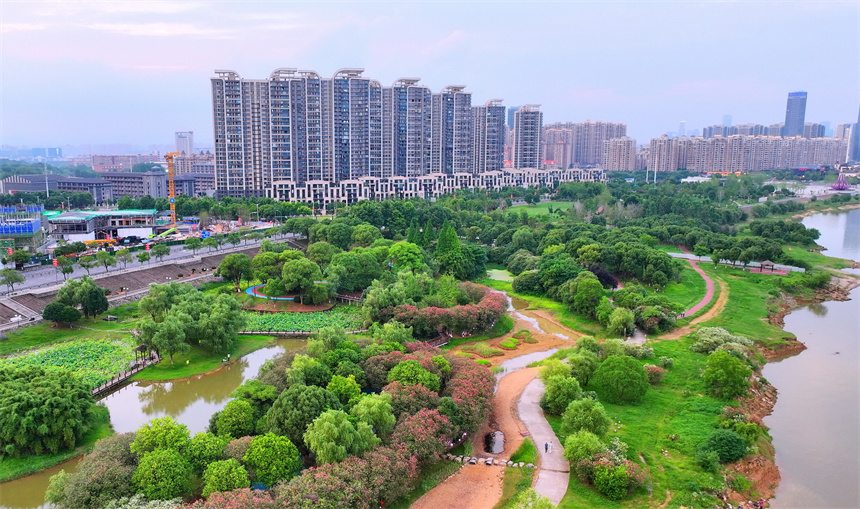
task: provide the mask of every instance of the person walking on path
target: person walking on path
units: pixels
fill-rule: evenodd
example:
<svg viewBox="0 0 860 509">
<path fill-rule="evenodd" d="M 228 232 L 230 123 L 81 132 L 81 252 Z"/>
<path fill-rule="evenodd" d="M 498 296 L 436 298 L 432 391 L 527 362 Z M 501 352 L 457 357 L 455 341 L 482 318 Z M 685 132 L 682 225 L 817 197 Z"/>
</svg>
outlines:
<svg viewBox="0 0 860 509">
<path fill-rule="evenodd" d="M 553 441 L 550 441 L 549 446 L 549 453 L 552 453 L 553 443 Z"/>
<path fill-rule="evenodd" d="M 548 448 L 548 443 L 545 442 L 545 453 L 548 453 L 549 449 Z"/>
</svg>

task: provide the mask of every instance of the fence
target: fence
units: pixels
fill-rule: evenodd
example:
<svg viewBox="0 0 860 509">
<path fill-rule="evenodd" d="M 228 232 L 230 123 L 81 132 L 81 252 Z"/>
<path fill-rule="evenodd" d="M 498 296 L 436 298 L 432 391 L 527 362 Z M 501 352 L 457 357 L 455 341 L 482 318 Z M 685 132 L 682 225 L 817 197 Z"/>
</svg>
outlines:
<svg viewBox="0 0 860 509">
<path fill-rule="evenodd" d="M 710 262 L 711 258 L 704 256 L 697 256 L 693 254 L 683 253 L 679 253 L 669 252 L 668 255 L 673 258 L 693 260 L 694 261 L 703 261 Z M 806 269 L 800 267 L 778 264 L 774 264 L 773 269 L 778 270 L 805 273 Z M 720 263 L 733 266 L 740 262 L 722 259 L 721 258 Z M 745 266 L 759 268 L 761 267 L 761 263 L 751 261 Z"/>
<path fill-rule="evenodd" d="M 302 337 L 316 334 L 320 331 L 309 330 L 307 331 L 241 331 L 237 334 L 244 335 L 272 335 L 279 336 Z M 368 329 L 345 331 L 346 334 L 356 334 L 368 332 Z"/>
</svg>

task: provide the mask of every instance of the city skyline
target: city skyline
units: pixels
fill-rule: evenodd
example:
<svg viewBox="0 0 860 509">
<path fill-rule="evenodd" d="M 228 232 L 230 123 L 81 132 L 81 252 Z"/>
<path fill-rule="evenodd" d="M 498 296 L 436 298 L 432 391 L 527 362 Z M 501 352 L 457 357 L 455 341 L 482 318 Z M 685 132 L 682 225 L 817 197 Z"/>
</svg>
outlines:
<svg viewBox="0 0 860 509">
<path fill-rule="evenodd" d="M 850 123 L 858 103 L 858 48 L 860 4 L 846 2 L 796 2 L 781 4 L 708 2 L 690 3 L 664 2 L 458 3 L 457 15 L 416 2 L 372 4 L 340 3 L 304 4 L 181 2 L 3 3 L 0 52 L 0 143 L 9 145 L 54 146 L 70 144 L 171 144 L 176 131 L 194 131 L 197 146 L 212 146 L 212 120 L 207 87 L 214 69 L 233 69 L 243 76 L 261 76 L 278 67 L 316 69 L 328 76 L 340 68 L 357 66 L 387 85 L 405 76 L 422 77 L 421 84 L 436 91 L 452 84 L 465 84 L 476 105 L 499 97 L 507 107 L 541 103 L 545 123 L 598 121 L 627 123 L 629 136 L 641 143 L 675 129 L 681 119 L 690 130 L 717 123 L 728 112 L 736 122 L 771 124 L 783 120 L 786 94 L 797 89 L 808 91 L 807 122 Z M 826 51 L 828 34 L 840 34 L 840 51 Z M 796 33 L 822 34 L 822 45 L 810 44 Z M 750 48 L 750 34 L 769 45 Z M 784 58 L 763 57 L 777 48 Z M 702 46 L 706 40 L 721 40 L 718 46 Z"/>
</svg>

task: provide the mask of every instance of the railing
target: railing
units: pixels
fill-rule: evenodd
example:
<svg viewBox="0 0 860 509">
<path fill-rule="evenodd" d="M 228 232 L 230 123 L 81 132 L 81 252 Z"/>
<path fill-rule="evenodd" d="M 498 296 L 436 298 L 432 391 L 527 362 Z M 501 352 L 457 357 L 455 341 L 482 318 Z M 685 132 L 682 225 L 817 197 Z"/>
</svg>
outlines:
<svg viewBox="0 0 860 509">
<path fill-rule="evenodd" d="M 130 370 L 124 370 L 108 381 L 96 387 L 92 391 L 93 397 L 98 399 L 113 390 L 124 384 L 130 378 L 144 369 L 160 361 L 160 357 L 155 352 L 151 352 L 149 356 Z"/>
<path fill-rule="evenodd" d="M 316 334 L 320 331 L 316 330 L 309 330 L 307 331 L 241 331 L 237 334 L 244 335 L 265 335 L 286 336 L 295 337 L 308 336 Z M 345 331 L 346 334 L 356 334 L 368 332 L 368 329 L 357 330 Z"/>
</svg>

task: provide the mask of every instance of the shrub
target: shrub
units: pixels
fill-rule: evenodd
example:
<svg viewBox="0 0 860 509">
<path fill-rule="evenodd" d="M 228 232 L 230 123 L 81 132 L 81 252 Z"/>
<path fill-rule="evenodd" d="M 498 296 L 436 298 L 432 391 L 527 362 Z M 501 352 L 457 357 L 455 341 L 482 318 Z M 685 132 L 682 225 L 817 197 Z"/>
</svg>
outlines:
<svg viewBox="0 0 860 509">
<path fill-rule="evenodd" d="M 735 343 L 750 348 L 753 346 L 753 342 L 747 338 L 733 335 L 724 329 L 713 327 L 702 327 L 695 332 L 694 337 L 696 341 L 690 348 L 693 352 L 708 354 L 712 353 L 722 345 L 728 343 Z"/>
<path fill-rule="evenodd" d="M 713 432 L 703 443 L 698 446 L 697 452 L 704 454 L 710 451 L 714 452 L 718 455 L 720 463 L 732 463 L 742 458 L 747 453 L 747 447 L 743 438 L 733 431 L 720 429 Z"/>
<path fill-rule="evenodd" d="M 255 437 L 248 436 L 230 441 L 225 447 L 223 455 L 226 460 L 232 458 L 241 461 L 245 456 L 254 438 Z"/>
<path fill-rule="evenodd" d="M 548 414 L 559 415 L 563 413 L 570 403 L 581 398 L 581 386 L 575 378 L 556 375 L 549 378 L 546 382 L 546 391 L 540 401 L 540 405 Z"/>
<path fill-rule="evenodd" d="M 186 450 L 186 455 L 190 462 L 195 473 L 199 474 L 203 472 L 208 464 L 223 459 L 225 448 L 230 438 L 226 437 L 220 437 L 210 433 L 202 432 L 194 435 L 188 443 Z"/>
<path fill-rule="evenodd" d="M 269 493 L 262 491 L 245 488 L 228 492 L 219 492 L 211 494 L 208 499 L 195 502 L 191 507 L 194 509 L 233 509 L 237 508 L 248 509 L 275 509 L 280 506 L 277 505 Z"/>
<path fill-rule="evenodd" d="M 254 480 L 268 486 L 272 486 L 279 481 L 292 479 L 302 467 L 297 447 L 286 437 L 278 436 L 270 433 L 260 436 L 254 437 L 243 457 L 243 461 L 250 469 Z"/>
<path fill-rule="evenodd" d="M 171 449 L 177 451 L 184 451 L 190 437 L 187 427 L 183 424 L 178 423 L 168 416 L 152 419 L 138 429 L 135 435 L 135 440 L 130 446 L 131 451 L 140 455 L 158 449 Z"/>
<path fill-rule="evenodd" d="M 487 358 L 496 356 L 500 356 L 504 355 L 504 352 L 498 349 L 490 347 L 484 342 L 480 342 L 473 345 L 466 346 L 461 350 L 468 352 L 473 352 L 482 357 Z"/>
<path fill-rule="evenodd" d="M 645 370 L 637 361 L 630 357 L 613 355 L 606 359 L 595 372 L 592 381 L 600 397 L 612 403 L 638 403 L 648 390 L 648 376 Z"/>
<path fill-rule="evenodd" d="M 674 359 L 670 357 L 661 356 L 658 361 L 658 365 L 663 368 L 669 370 L 667 369 L 671 369 L 674 365 Z"/>
<path fill-rule="evenodd" d="M 226 404 L 224 408 L 219 414 L 216 420 L 217 435 L 232 438 L 237 438 L 250 435 L 254 432 L 255 424 L 255 413 L 253 408 L 249 402 L 241 399 L 234 399 Z"/>
<path fill-rule="evenodd" d="M 510 339 L 506 339 L 499 342 L 499 347 L 506 350 L 514 350 L 519 346 L 515 342 Z"/>
<path fill-rule="evenodd" d="M 550 378 L 557 376 L 564 377 L 566 378 L 571 376 L 571 367 L 567 364 L 557 359 L 549 359 L 542 362 L 543 366 L 540 371 L 540 378 L 546 384 Z"/>
<path fill-rule="evenodd" d="M 645 364 L 644 367 L 648 376 L 648 380 L 651 385 L 659 385 L 666 373 L 666 370 L 660 367 L 649 364 Z"/>
<path fill-rule="evenodd" d="M 606 447 L 600 440 L 598 436 L 586 430 L 579 430 L 566 438 L 564 442 L 564 456 L 572 465 L 577 463 L 582 460 L 590 458 L 597 454 L 605 451 Z"/>
<path fill-rule="evenodd" d="M 488 361 L 484 359 L 479 359 L 475 361 L 478 364 L 484 366 L 489 366 L 491 365 L 490 361 Z"/>
<path fill-rule="evenodd" d="M 702 374 L 704 382 L 712 387 L 715 394 L 723 398 L 730 398 L 742 396 L 749 388 L 749 379 L 752 370 L 740 360 L 721 350 L 719 350 L 708 356 L 707 367 Z"/>
<path fill-rule="evenodd" d="M 190 464 L 175 449 L 158 449 L 143 455 L 132 479 L 137 492 L 142 494 L 151 499 L 165 500 L 180 497 L 190 492 L 192 471 Z"/>
<path fill-rule="evenodd" d="M 706 450 L 701 448 L 696 450 L 695 460 L 698 465 L 702 467 L 705 471 L 715 473 L 719 470 L 720 461 L 719 454 L 713 450 Z"/>
<path fill-rule="evenodd" d="M 399 363 L 387 374 L 387 382 L 399 382 L 404 385 L 412 385 L 421 384 L 433 391 L 438 391 L 440 387 L 440 382 L 438 376 L 428 371 L 416 360 L 404 360 Z"/>
<path fill-rule="evenodd" d="M 202 494 L 205 498 L 214 492 L 223 491 L 229 491 L 241 488 L 248 488 L 250 485 L 247 472 L 239 462 L 234 459 L 218 461 L 209 464 L 204 472 L 203 479 L 204 484 Z"/>
<path fill-rule="evenodd" d="M 594 485 L 597 490 L 611 500 L 619 500 L 627 494 L 629 483 L 629 475 L 623 466 L 615 466 L 599 465 L 595 468 Z"/>
<path fill-rule="evenodd" d="M 562 416 L 563 427 L 565 430 L 573 432 L 581 430 L 586 430 L 598 436 L 602 436 L 607 433 L 611 424 L 611 420 L 605 410 L 602 404 L 592 399 L 580 399 L 569 404 Z"/>
</svg>

